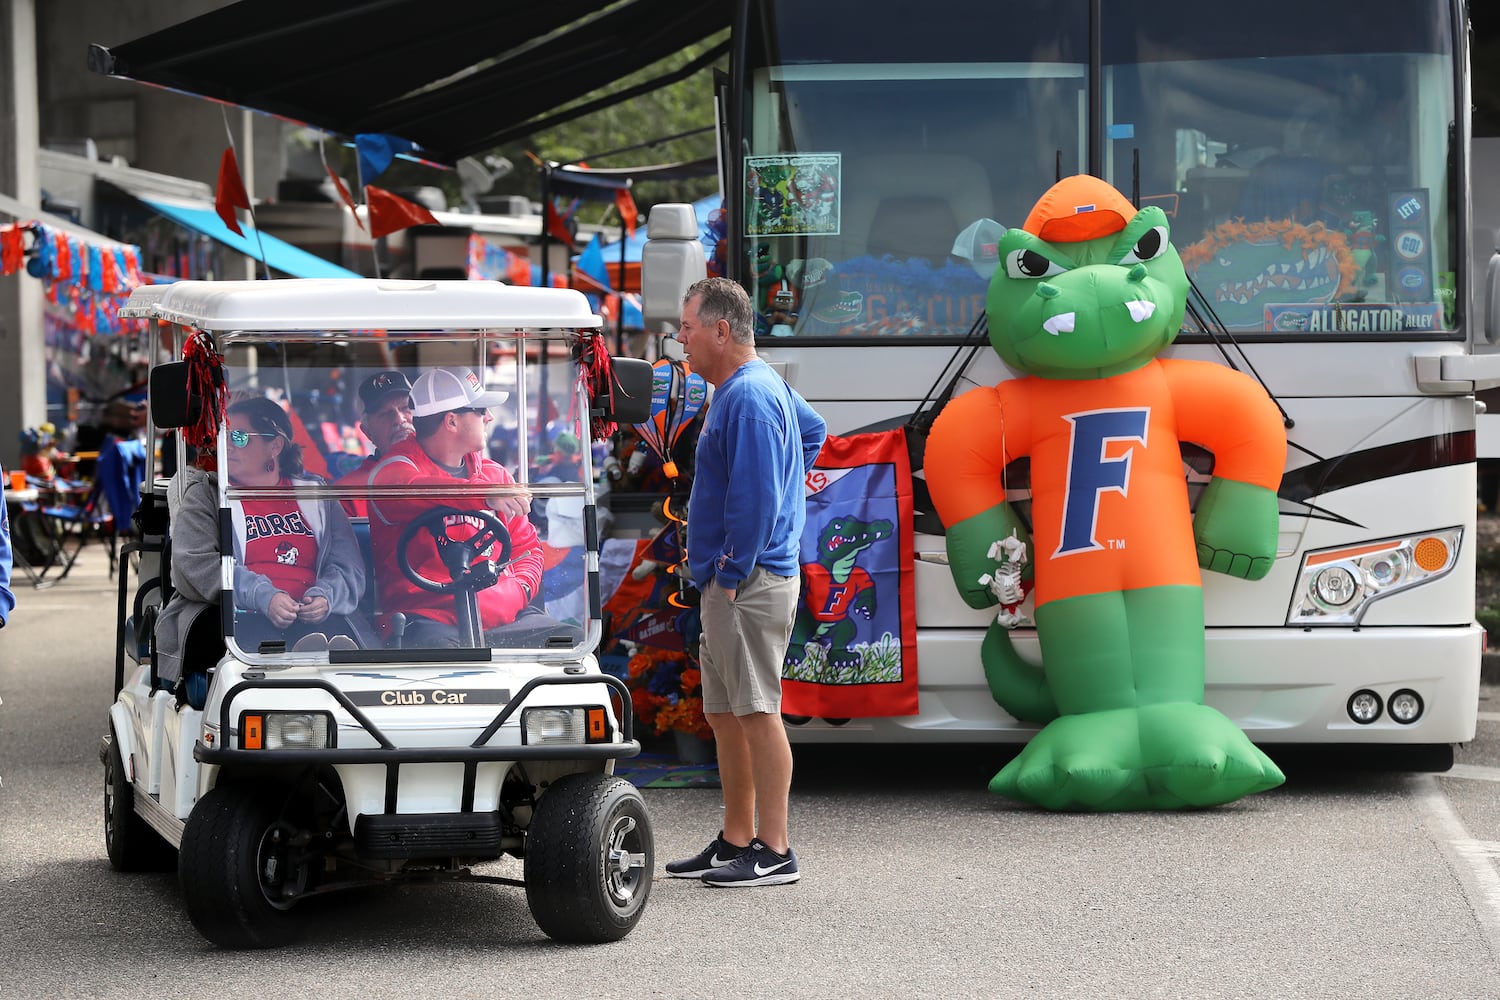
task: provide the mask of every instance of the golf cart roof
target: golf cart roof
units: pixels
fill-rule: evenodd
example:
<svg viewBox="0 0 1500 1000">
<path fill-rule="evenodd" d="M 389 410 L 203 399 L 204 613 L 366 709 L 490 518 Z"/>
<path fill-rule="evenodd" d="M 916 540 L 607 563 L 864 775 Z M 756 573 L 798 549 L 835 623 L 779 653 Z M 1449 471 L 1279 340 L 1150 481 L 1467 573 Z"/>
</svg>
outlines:
<svg viewBox="0 0 1500 1000">
<path fill-rule="evenodd" d="M 285 279 L 270 281 L 182 281 L 167 285 L 143 286 L 135 290 L 119 314 L 124 317 L 155 318 L 202 330 L 219 331 L 280 331 L 596 329 L 603 323 L 582 293 L 572 289 L 517 287 L 491 281 L 344 279 Z"/>
</svg>

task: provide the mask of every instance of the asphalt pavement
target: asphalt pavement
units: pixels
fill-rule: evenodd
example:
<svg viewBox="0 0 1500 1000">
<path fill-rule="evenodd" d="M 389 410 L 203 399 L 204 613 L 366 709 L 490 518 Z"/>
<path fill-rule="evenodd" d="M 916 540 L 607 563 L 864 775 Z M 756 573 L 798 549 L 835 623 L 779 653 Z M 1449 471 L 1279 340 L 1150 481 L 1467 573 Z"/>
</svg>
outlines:
<svg viewBox="0 0 1500 1000">
<path fill-rule="evenodd" d="M 386 887 L 310 901 L 306 941 L 276 952 L 236 953 L 213 949 L 187 924 L 173 873 L 123 875 L 108 868 L 102 840 L 102 776 L 96 752 L 112 693 L 115 598 L 102 549 L 91 544 L 68 580 L 45 592 L 19 586 L 17 611 L 0 642 L 0 996 L 6 998 L 193 997 L 226 990 L 246 996 L 371 997 L 719 997 L 1338 998 L 1492 998 L 1500 991 L 1500 687 L 1482 690 L 1479 738 L 1459 751 L 1459 764 L 1445 776 L 1291 766 L 1285 787 L 1213 810 L 1099 815 L 1053 814 L 998 799 L 983 788 L 1010 751 L 999 747 L 797 748 L 791 826 L 805 877 L 797 886 L 731 891 L 658 876 L 641 925 L 617 944 L 573 948 L 548 941 L 531 921 L 522 890 L 484 885 Z M 656 840 L 656 864 L 697 851 L 719 826 L 720 806 L 716 789 L 645 789 Z M 507 860 L 491 873 L 515 876 L 520 866 Z"/>
</svg>

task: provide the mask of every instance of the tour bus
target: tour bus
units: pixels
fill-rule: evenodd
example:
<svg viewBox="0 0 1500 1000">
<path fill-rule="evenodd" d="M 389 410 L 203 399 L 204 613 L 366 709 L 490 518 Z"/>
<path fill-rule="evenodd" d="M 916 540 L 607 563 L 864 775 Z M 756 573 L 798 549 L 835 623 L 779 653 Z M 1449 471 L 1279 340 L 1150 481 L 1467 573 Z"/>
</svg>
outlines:
<svg viewBox="0 0 1500 1000">
<path fill-rule="evenodd" d="M 1483 630 L 1474 622 L 1476 390 L 1500 385 L 1500 358 L 1487 351 L 1485 265 L 1494 234 L 1472 232 L 1468 10 L 1462 0 L 1270 0 L 1235 11 L 1193 0 L 932 0 L 919 6 L 822 0 L 739 0 L 730 72 L 720 86 L 728 275 L 744 283 L 761 313 L 756 348 L 841 436 L 913 425 L 918 715 L 788 721 L 798 742 L 1024 742 L 1033 731 L 994 704 L 980 668 L 980 642 L 995 613 L 965 606 L 949 578 L 943 535 L 922 483 L 920 427 L 946 395 L 1015 376 L 987 345 L 982 316 L 997 240 L 1060 177 L 1087 172 L 1106 179 L 1139 205 L 1160 205 L 1195 287 L 1184 329 L 1167 356 L 1227 364 L 1259 379 L 1284 413 L 1289 443 L 1275 568 L 1256 583 L 1205 572 L 1207 699 L 1262 744 L 1386 744 L 1440 769 L 1475 731 Z M 1212 469 L 1212 455 L 1184 445 L 1184 474 L 1194 498 Z M 1006 483 L 1018 511 L 1027 511 L 1026 469 L 1011 468 Z M 1022 653 L 1039 662 L 1035 632 L 1024 625 L 1012 634 Z"/>
</svg>

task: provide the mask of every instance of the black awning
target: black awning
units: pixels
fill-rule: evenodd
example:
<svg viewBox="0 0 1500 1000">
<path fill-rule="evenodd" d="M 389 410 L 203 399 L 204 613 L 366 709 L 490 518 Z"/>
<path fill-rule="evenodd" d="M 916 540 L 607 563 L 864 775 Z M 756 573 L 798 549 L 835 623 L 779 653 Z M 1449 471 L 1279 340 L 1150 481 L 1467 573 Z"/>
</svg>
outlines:
<svg viewBox="0 0 1500 1000">
<path fill-rule="evenodd" d="M 712 176 L 717 173 L 717 160 L 713 156 L 696 160 L 663 164 L 616 168 L 590 168 L 569 164 L 553 168 L 548 176 L 548 187 L 551 194 L 595 200 L 612 199 L 617 191 L 630 188 L 633 184 L 645 181 L 676 180 Z"/>
<path fill-rule="evenodd" d="M 343 135 L 384 132 L 418 143 L 429 158 L 450 163 L 527 133 L 529 123 L 554 124 L 568 117 L 560 108 L 728 28 L 733 0 L 549 0 L 545 3 L 487 0 L 245 0 L 118 46 L 93 45 L 88 58 L 91 70 L 258 110 Z"/>
</svg>

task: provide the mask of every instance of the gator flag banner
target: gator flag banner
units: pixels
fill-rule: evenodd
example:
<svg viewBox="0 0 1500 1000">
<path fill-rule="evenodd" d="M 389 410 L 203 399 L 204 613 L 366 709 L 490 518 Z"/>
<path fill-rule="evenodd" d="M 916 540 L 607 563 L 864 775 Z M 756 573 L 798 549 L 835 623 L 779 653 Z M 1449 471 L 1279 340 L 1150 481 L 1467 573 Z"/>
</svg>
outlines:
<svg viewBox="0 0 1500 1000">
<path fill-rule="evenodd" d="M 807 518 L 801 545 L 802 589 L 783 672 L 783 714 L 826 718 L 882 717 L 918 713 L 915 599 L 913 581 L 913 504 L 909 457 L 902 428 L 844 437 L 830 435 L 807 481 Z"/>
</svg>

